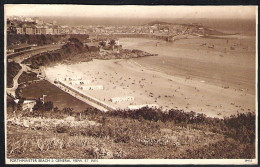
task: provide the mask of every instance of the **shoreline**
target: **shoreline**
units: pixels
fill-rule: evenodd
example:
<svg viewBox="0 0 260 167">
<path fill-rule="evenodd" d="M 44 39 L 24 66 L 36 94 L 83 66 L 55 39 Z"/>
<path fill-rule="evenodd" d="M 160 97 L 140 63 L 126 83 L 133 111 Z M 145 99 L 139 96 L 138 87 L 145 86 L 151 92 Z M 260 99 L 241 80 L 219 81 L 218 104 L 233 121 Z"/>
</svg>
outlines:
<svg viewBox="0 0 260 167">
<path fill-rule="evenodd" d="M 206 80 L 214 84 L 218 82 L 218 85 L 226 87 L 228 85 L 238 90 L 243 89 L 249 89 L 250 94 L 255 94 L 255 74 L 256 70 L 255 63 L 255 53 L 254 48 L 242 49 L 240 48 L 245 47 L 247 40 L 239 46 L 236 47 L 239 49 L 226 51 L 220 47 L 225 40 L 218 40 L 215 44 L 215 48 L 213 49 L 204 46 L 200 46 L 202 42 L 210 44 L 213 41 L 209 39 L 200 39 L 180 40 L 174 44 L 165 42 L 161 42 L 158 47 L 154 47 L 156 41 L 152 40 L 136 40 L 124 38 L 121 43 L 125 44 L 124 47 L 128 49 L 137 48 L 144 51 L 158 54 L 158 56 L 149 60 L 145 58 L 138 59 L 137 62 L 145 67 L 152 67 L 167 74 L 176 76 L 197 78 L 202 80 Z M 236 45 L 240 40 L 229 41 L 231 46 Z"/>
<path fill-rule="evenodd" d="M 234 88 L 230 82 L 231 86 L 226 84 L 219 85 L 214 82 L 209 82 L 203 79 L 194 77 L 191 75 L 186 75 L 180 76 L 176 74 L 168 74 L 159 68 L 148 66 L 140 60 L 158 58 L 158 60 L 162 58 L 167 63 L 166 59 L 160 53 L 159 56 L 143 57 L 136 59 L 119 59 L 101 60 L 95 59 L 89 62 L 81 62 L 69 65 L 58 65 L 54 67 L 50 67 L 49 75 L 53 75 L 54 78 L 62 75 L 67 69 L 67 73 L 76 74 L 92 80 L 94 84 L 99 84 L 103 85 L 105 90 L 93 91 L 89 91 L 89 95 L 94 97 L 118 108 L 123 109 L 130 105 L 130 102 L 123 102 L 119 104 L 114 104 L 108 100 L 114 97 L 123 96 L 134 96 L 135 100 L 131 105 L 137 105 L 158 103 L 158 104 L 166 109 L 178 109 L 186 111 L 194 111 L 198 113 L 202 113 L 212 117 L 220 117 L 229 116 L 238 112 L 255 112 L 255 95 L 250 93 L 252 90 Z M 150 53 L 157 54 L 150 50 L 139 48 L 133 48 L 137 45 L 143 46 L 143 48 L 152 44 L 154 40 L 142 40 L 138 41 L 133 41 L 127 44 L 126 49 L 138 49 Z M 204 60 L 201 63 L 213 60 L 207 59 L 206 55 L 201 55 L 201 57 L 192 57 L 191 60 Z M 224 60 L 228 60 L 227 64 L 233 61 L 233 55 L 230 57 L 225 56 Z M 170 47 L 171 44 L 166 43 L 166 46 L 161 43 L 156 51 L 162 47 Z M 245 58 L 240 57 L 231 65 L 235 67 L 237 62 Z M 223 62 L 223 58 L 217 57 L 220 62 L 215 62 L 220 64 Z M 179 46 L 183 47 L 185 45 L 177 43 L 173 49 Z M 188 45 L 194 47 L 200 47 L 198 46 Z M 163 88 L 161 91 L 156 90 Z M 139 45 L 143 43 L 146 45 Z M 153 62 L 158 63 L 158 61 L 154 61 Z M 58 75 L 54 76 L 56 72 Z M 146 79 L 146 81 L 141 79 Z"/>
<path fill-rule="evenodd" d="M 115 75 L 109 75 L 109 78 L 113 77 L 114 82 L 120 81 L 115 78 L 117 74 L 115 74 L 122 70 L 125 71 L 130 71 L 136 75 L 135 80 L 141 79 L 143 77 L 147 79 L 143 74 L 150 77 L 155 85 L 150 84 L 150 88 L 145 88 L 150 91 L 154 89 L 153 87 L 160 83 L 160 81 L 166 83 L 162 87 L 166 89 L 166 90 L 161 91 L 165 93 L 161 93 L 160 91 L 152 91 L 154 97 L 150 97 L 149 93 L 140 88 L 132 86 L 131 85 L 129 89 L 125 89 L 119 85 L 111 86 L 109 80 L 101 81 L 101 79 L 96 81 L 97 82 L 108 86 L 105 86 L 105 91 L 88 92 L 90 95 L 101 100 L 106 99 L 106 103 L 109 98 L 121 95 L 123 96 L 130 95 L 136 97 L 136 105 L 147 103 L 154 103 L 154 99 L 166 106 L 170 104 L 173 100 L 173 104 L 167 108 L 170 109 L 178 109 L 183 110 L 186 112 L 193 111 L 199 113 L 203 113 L 211 117 L 221 117 L 234 114 L 237 109 L 241 109 L 241 107 L 251 106 L 245 105 L 239 105 L 240 107 L 236 107 L 237 103 L 241 102 L 241 98 L 233 98 L 233 96 L 239 97 L 237 92 L 228 89 L 220 88 L 214 85 L 209 85 L 206 83 L 193 80 L 187 80 L 175 76 L 171 76 L 160 72 L 155 72 L 150 70 L 139 68 L 135 65 L 131 64 L 132 59 L 119 59 L 114 60 L 96 60 L 87 63 L 91 68 L 96 67 L 107 66 L 102 71 L 98 71 L 99 75 L 92 74 L 88 73 L 87 75 L 97 79 L 99 77 L 105 79 L 105 73 L 101 73 L 115 65 L 123 67 L 125 68 L 118 71 L 110 71 Z M 85 63 L 78 63 L 80 64 L 67 66 L 68 70 L 76 72 L 76 69 L 83 69 L 80 67 L 86 66 Z M 54 67 L 48 71 L 56 71 L 53 68 L 57 68 L 62 71 L 65 68 L 61 65 L 57 65 L 60 67 Z M 218 103 L 214 102 L 214 94 L 219 98 Z M 167 90 L 173 90 L 173 94 L 176 96 L 170 96 Z M 130 103 L 123 103 L 118 106 L 125 107 Z M 244 98 L 245 101 L 242 103 L 246 104 L 249 102 Z M 254 113 L 254 107 L 249 110 Z M 116 86 L 117 90 L 112 88 Z M 229 102 L 224 102 L 228 100 L 229 98 Z M 133 76 L 132 74 L 127 76 Z M 170 88 L 174 86 L 176 88 Z M 167 98 L 163 96 L 169 96 Z M 201 98 L 204 101 L 200 101 Z M 198 97 L 201 95 L 200 99 Z M 115 105 L 111 103 L 110 105 Z M 236 105 L 231 105 L 234 103 Z M 84 74 L 84 70 L 82 74 Z M 221 115 L 217 114 L 221 113 Z M 159 98 L 157 97 L 162 96 Z"/>
</svg>

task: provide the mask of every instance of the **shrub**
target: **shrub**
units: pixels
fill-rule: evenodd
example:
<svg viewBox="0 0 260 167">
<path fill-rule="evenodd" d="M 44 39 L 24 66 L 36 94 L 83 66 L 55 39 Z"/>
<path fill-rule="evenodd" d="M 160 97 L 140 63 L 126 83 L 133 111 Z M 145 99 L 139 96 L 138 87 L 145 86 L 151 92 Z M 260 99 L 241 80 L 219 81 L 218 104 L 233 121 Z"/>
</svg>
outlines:
<svg viewBox="0 0 260 167">
<path fill-rule="evenodd" d="M 129 136 L 125 134 L 119 134 L 121 135 L 118 134 L 114 140 L 115 143 L 123 142 L 124 143 L 129 143 L 130 141 L 130 136 Z"/>
<path fill-rule="evenodd" d="M 68 132 L 68 128 L 70 127 L 61 126 L 57 126 L 55 130 L 57 133 L 64 133 Z"/>
<path fill-rule="evenodd" d="M 12 87 L 13 85 L 13 78 L 15 77 L 22 67 L 17 63 L 13 62 L 8 62 L 7 65 L 7 87 Z"/>
</svg>

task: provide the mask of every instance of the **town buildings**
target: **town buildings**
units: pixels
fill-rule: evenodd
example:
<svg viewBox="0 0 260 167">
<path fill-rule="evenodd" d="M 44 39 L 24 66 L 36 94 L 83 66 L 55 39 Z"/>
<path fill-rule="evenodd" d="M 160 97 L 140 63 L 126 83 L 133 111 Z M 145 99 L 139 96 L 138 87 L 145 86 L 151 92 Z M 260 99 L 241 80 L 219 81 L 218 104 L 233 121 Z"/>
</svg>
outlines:
<svg viewBox="0 0 260 167">
<path fill-rule="evenodd" d="M 97 26 L 89 25 L 72 26 L 66 25 L 61 25 L 55 20 L 48 22 L 42 20 L 38 17 L 33 18 L 25 17 L 20 17 L 15 16 L 7 18 L 7 34 L 16 34 L 39 35 L 54 35 L 77 34 L 87 34 L 97 36 L 107 35 L 105 36 L 114 35 L 138 35 L 161 36 L 159 37 L 165 36 L 170 38 L 177 35 L 182 35 L 189 34 L 198 36 L 205 34 L 205 27 L 202 26 L 202 24 L 196 24 L 192 23 L 188 24 L 179 24 L 159 22 L 155 22 L 143 25 L 127 26 L 113 26 L 95 25 Z M 119 45 L 119 43 L 116 44 Z"/>
<path fill-rule="evenodd" d="M 68 34 L 70 33 L 70 29 L 68 26 L 64 26 L 56 25 L 56 23 L 58 22 L 54 21 L 51 23 L 43 22 L 39 17 L 33 18 L 28 18 L 30 17 L 25 18 L 21 17 L 17 17 L 13 16 L 15 17 L 9 17 L 7 20 L 7 33 L 10 34 L 18 34 L 37 35 L 42 35 L 40 34 L 49 35 L 57 35 Z"/>
</svg>

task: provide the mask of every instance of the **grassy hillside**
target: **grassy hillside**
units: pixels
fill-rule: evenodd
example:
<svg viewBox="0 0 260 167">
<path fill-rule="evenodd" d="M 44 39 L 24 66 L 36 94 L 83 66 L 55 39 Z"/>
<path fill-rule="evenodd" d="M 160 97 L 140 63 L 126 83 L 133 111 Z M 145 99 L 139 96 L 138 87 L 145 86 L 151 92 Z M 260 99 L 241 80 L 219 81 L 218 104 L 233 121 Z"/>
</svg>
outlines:
<svg viewBox="0 0 260 167">
<path fill-rule="evenodd" d="M 255 157 L 254 143 L 255 133 L 255 115 L 249 113 L 236 115 L 223 119 L 211 118 L 207 117 L 202 114 L 197 114 L 193 112 L 187 113 L 177 110 L 172 110 L 168 113 L 164 113 L 159 110 L 153 110 L 145 108 L 130 112 L 126 111 L 117 111 L 104 113 L 92 108 L 88 108 L 83 112 L 74 111 L 69 108 L 62 109 L 54 108 L 53 111 L 36 111 L 31 113 L 19 112 L 14 116 L 12 112 L 8 112 L 7 134 L 7 156 L 19 158 L 107 158 L 125 159 L 160 158 L 207 158 L 211 159 L 234 158 L 250 159 Z"/>
</svg>

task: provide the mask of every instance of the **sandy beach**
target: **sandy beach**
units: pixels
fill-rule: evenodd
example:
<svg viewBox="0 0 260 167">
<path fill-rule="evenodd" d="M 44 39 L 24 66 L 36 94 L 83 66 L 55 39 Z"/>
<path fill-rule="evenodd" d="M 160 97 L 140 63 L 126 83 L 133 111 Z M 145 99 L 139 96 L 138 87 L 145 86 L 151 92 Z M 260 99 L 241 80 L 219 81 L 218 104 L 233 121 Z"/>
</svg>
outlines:
<svg viewBox="0 0 260 167">
<path fill-rule="evenodd" d="M 242 52 L 244 46 L 239 47 L 234 51 L 228 51 L 224 54 L 221 49 L 219 41 L 215 39 L 215 49 L 200 46 L 200 43 L 206 43 L 203 40 L 209 43 L 210 39 L 191 39 L 181 40 L 175 43 L 167 43 L 163 41 L 144 39 L 121 39 L 124 48 L 133 49 L 140 49 L 152 53 L 158 54 L 160 56 L 131 59 L 96 60 L 69 65 L 58 65 L 54 67 L 50 67 L 46 69 L 46 75 L 52 82 L 57 78 L 62 78 L 70 76 L 80 76 L 84 80 L 91 80 L 90 85 L 103 85 L 105 90 L 85 90 L 84 92 L 117 108 L 124 109 L 129 105 L 156 104 L 160 106 L 164 111 L 172 108 L 187 111 L 193 111 L 215 117 L 229 116 L 238 112 L 255 112 L 255 69 L 254 64 L 255 60 L 253 48 L 248 51 Z M 114 97 L 123 97 L 125 96 L 133 96 L 136 100 L 114 103 L 109 100 Z M 159 41 L 159 46 L 155 46 Z M 223 53 L 223 57 L 218 55 Z"/>
</svg>

